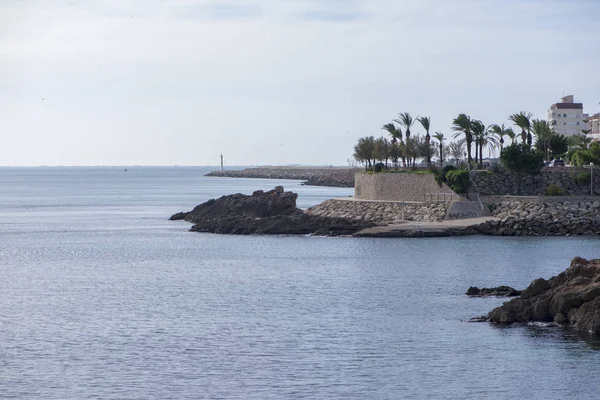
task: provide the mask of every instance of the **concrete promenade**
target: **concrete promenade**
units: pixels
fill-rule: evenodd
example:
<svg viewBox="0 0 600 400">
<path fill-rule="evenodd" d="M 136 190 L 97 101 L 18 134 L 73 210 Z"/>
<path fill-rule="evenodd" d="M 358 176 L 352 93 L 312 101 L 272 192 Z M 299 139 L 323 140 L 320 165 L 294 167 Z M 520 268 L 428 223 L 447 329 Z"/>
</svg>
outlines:
<svg viewBox="0 0 600 400">
<path fill-rule="evenodd" d="M 479 217 L 473 218 L 435 222 L 418 222 L 408 221 L 401 223 L 397 223 L 365 229 L 352 235 L 356 237 L 441 237 L 456 236 L 475 235 L 480 233 L 474 228 L 478 225 L 487 221 L 499 219 L 493 217 Z"/>
</svg>

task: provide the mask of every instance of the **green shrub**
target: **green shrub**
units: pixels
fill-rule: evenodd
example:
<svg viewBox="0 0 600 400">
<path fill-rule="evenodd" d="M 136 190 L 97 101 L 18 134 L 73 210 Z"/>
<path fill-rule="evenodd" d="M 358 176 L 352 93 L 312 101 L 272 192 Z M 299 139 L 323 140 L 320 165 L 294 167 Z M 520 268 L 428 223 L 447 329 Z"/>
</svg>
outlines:
<svg viewBox="0 0 600 400">
<path fill-rule="evenodd" d="M 457 169 L 455 167 L 451 165 L 446 165 L 441 171 L 437 169 L 435 171 L 434 169 L 435 179 L 436 181 L 440 187 L 441 187 L 443 183 L 446 183 L 446 176 L 449 171 L 453 171 Z"/>
<path fill-rule="evenodd" d="M 585 185 L 590 183 L 591 177 L 591 173 L 589 172 L 583 172 L 579 174 L 574 176 L 574 180 L 580 185 Z"/>
<path fill-rule="evenodd" d="M 546 196 L 561 196 L 565 195 L 565 191 L 559 186 L 555 184 L 551 184 L 546 188 L 545 193 Z"/>
<path fill-rule="evenodd" d="M 445 176 L 448 186 L 455 192 L 460 194 L 468 191 L 470 184 L 469 172 L 464 170 L 452 170 L 447 172 Z"/>
</svg>

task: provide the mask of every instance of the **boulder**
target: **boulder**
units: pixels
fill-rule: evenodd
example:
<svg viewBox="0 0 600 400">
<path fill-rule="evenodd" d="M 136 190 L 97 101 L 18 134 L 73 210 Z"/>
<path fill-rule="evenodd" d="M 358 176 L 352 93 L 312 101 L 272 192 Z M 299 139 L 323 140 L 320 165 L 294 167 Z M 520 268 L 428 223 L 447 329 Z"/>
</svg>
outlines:
<svg viewBox="0 0 600 400">
<path fill-rule="evenodd" d="M 580 331 L 600 333 L 600 259 L 587 260 L 576 256 L 568 269 L 556 276 L 548 280 L 536 279 L 522 292 L 521 296 L 505 303 L 488 314 L 489 321 L 500 324 L 510 324 L 514 322 L 528 322 L 532 321 L 547 322 L 552 322 L 562 325 L 566 325 Z"/>
<path fill-rule="evenodd" d="M 195 207 L 192 211 L 174 214 L 170 219 L 175 220 L 183 219 L 194 224 L 191 229 L 192 231 L 228 234 L 306 234 L 329 235 L 350 235 L 355 232 L 374 225 L 370 223 L 359 222 L 346 219 L 311 215 L 296 207 L 297 194 L 292 192 L 285 192 L 283 187 L 279 186 L 274 189 L 266 192 L 262 191 L 256 191 L 251 195 L 236 194 L 224 196 L 218 199 L 212 199 Z"/>
<path fill-rule="evenodd" d="M 472 286 L 467 290 L 466 295 L 474 297 L 500 296 L 505 297 L 512 297 L 521 295 L 521 291 L 515 289 L 509 286 L 500 286 L 492 288 L 480 288 Z"/>
</svg>

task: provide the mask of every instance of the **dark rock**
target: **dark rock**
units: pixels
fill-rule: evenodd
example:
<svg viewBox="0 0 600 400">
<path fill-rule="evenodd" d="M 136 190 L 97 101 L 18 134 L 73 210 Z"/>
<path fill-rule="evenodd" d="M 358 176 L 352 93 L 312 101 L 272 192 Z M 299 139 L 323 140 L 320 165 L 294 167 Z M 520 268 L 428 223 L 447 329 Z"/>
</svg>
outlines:
<svg viewBox="0 0 600 400">
<path fill-rule="evenodd" d="M 297 194 L 292 192 L 285 192 L 283 187 L 279 186 L 268 192 L 256 191 L 250 196 L 239 194 L 224 196 L 218 199 L 212 199 L 195 207 L 191 212 L 174 214 L 170 219 L 183 219 L 194 224 L 191 231 L 227 234 L 306 234 L 329 235 L 350 235 L 358 231 L 375 225 L 371 223 L 365 223 L 342 219 L 327 218 L 310 215 L 296 207 Z"/>
<path fill-rule="evenodd" d="M 187 217 L 188 213 L 184 212 L 180 212 L 175 214 L 170 217 L 170 220 L 183 220 Z"/>
<path fill-rule="evenodd" d="M 474 323 L 482 322 L 486 322 L 488 321 L 488 317 L 486 316 L 481 316 L 477 317 L 474 317 L 468 320 L 467 322 Z"/>
<path fill-rule="evenodd" d="M 536 279 L 525 289 L 520 297 L 514 299 L 491 311 L 488 315 L 489 321 L 500 324 L 509 324 L 515 322 L 527 322 L 531 321 L 548 322 L 569 326 L 580 331 L 600 333 L 600 259 L 589 261 L 578 257 L 573 259 L 569 268 L 560 274 L 548 280 Z"/>
<path fill-rule="evenodd" d="M 521 291 L 520 291 L 508 286 L 499 286 L 492 288 L 485 288 L 471 287 L 467 290 L 466 295 L 476 297 L 499 296 L 508 297 L 512 297 L 521 295 Z"/>
</svg>

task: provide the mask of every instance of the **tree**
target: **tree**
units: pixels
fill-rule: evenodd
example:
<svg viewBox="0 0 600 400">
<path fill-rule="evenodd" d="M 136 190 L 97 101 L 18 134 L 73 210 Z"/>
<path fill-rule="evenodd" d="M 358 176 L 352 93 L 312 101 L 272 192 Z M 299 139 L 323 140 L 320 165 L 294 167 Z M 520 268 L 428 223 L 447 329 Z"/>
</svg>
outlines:
<svg viewBox="0 0 600 400">
<path fill-rule="evenodd" d="M 456 163 L 458 163 L 463 157 L 463 156 L 465 149 L 465 140 L 464 139 L 450 142 L 449 147 L 450 151 L 449 154 L 454 158 Z"/>
<path fill-rule="evenodd" d="M 427 143 L 427 150 L 428 148 L 427 157 L 427 161 L 428 167 L 431 167 L 431 154 L 429 150 L 429 146 L 431 137 L 429 133 L 430 127 L 430 122 L 431 122 L 429 117 L 420 117 L 416 119 L 419 121 L 423 128 L 426 132 L 425 140 Z"/>
<path fill-rule="evenodd" d="M 516 135 L 512 128 L 511 129 L 510 127 L 506 129 L 506 134 L 511 140 L 511 144 L 515 144 L 516 142 Z"/>
<path fill-rule="evenodd" d="M 546 162 L 549 160 L 550 146 L 550 142 L 554 132 L 549 124 L 544 120 L 540 120 L 536 119 L 532 121 L 532 128 L 533 134 L 536 138 L 536 142 L 535 147 L 539 150 L 544 154 Z"/>
<path fill-rule="evenodd" d="M 522 143 L 526 143 L 531 146 L 532 139 L 530 131 L 531 129 L 531 123 L 532 113 L 527 113 L 523 111 L 515 114 L 510 115 L 509 118 L 512 122 L 522 130 L 521 135 Z"/>
<path fill-rule="evenodd" d="M 374 152 L 375 152 L 374 157 L 381 162 L 385 162 L 386 169 L 388 166 L 388 161 L 390 157 L 391 153 L 391 145 L 390 141 L 386 138 L 382 136 L 382 137 L 376 139 L 374 145 L 375 145 Z"/>
<path fill-rule="evenodd" d="M 503 137 L 506 136 L 511 136 L 507 133 L 510 128 L 507 129 L 504 124 L 500 125 L 496 124 L 494 124 L 490 126 L 490 131 L 494 133 L 499 139 L 500 148 L 504 148 L 504 141 Z M 514 137 L 514 132 L 513 134 L 513 139 Z"/>
<path fill-rule="evenodd" d="M 544 164 L 543 160 L 543 156 L 541 153 L 531 149 L 532 148 L 525 143 L 518 144 L 512 144 L 506 147 L 501 151 L 500 158 L 502 165 L 509 171 L 519 175 L 522 174 L 535 175 L 539 173 Z M 522 179 L 518 179 L 518 191 L 520 195 L 521 188 L 520 185 Z"/>
<path fill-rule="evenodd" d="M 576 134 L 578 135 L 573 135 L 569 137 L 569 146 L 578 149 L 587 149 L 592 141 L 593 140 L 589 137 L 583 134 Z"/>
<path fill-rule="evenodd" d="M 405 152 L 410 164 L 410 161 L 413 156 L 410 152 L 412 147 L 409 143 L 410 141 L 411 133 L 410 129 L 416 120 L 407 112 L 399 113 L 399 118 L 392 120 L 397 123 L 404 128 L 405 132 L 406 144 L 406 150 Z"/>
<path fill-rule="evenodd" d="M 453 137 L 456 138 L 460 136 L 464 136 L 466 146 L 467 154 L 467 161 L 470 166 L 472 161 L 471 151 L 471 147 L 473 138 L 472 133 L 472 125 L 471 118 L 467 115 L 463 113 L 458 115 L 453 121 L 453 125 L 452 130 L 456 132 Z"/>
<path fill-rule="evenodd" d="M 443 141 L 445 140 L 444 135 L 444 134 L 438 131 L 433 136 L 439 143 L 439 152 L 440 164 L 440 168 L 444 167 L 443 166 L 444 156 L 444 146 Z"/>
<path fill-rule="evenodd" d="M 359 138 L 357 143 L 354 148 L 354 158 L 359 162 L 365 164 L 366 171 L 371 170 L 373 165 L 372 160 L 374 159 L 375 149 L 375 139 L 373 136 Z"/>
<path fill-rule="evenodd" d="M 552 155 L 559 156 L 564 154 L 568 152 L 569 145 L 568 144 L 568 139 L 565 135 L 561 134 L 553 133 L 551 136 L 549 144 L 550 148 L 550 152 Z"/>
<path fill-rule="evenodd" d="M 493 130 L 488 128 L 484 130 L 482 137 L 482 142 L 481 144 L 482 148 L 486 145 L 490 154 L 495 154 L 495 150 L 502 147 L 496 135 Z M 480 151 L 481 156 L 482 151 Z M 481 162 L 483 162 L 482 160 L 481 158 Z"/>
<path fill-rule="evenodd" d="M 482 166 L 482 158 L 483 138 L 486 127 L 480 120 L 472 120 L 472 133 L 475 140 L 476 154 L 475 158 L 475 162 L 478 163 L 480 169 Z M 479 154 L 479 159 L 477 158 Z"/>
<path fill-rule="evenodd" d="M 596 165 L 600 165 L 600 142 L 592 142 L 588 149 L 582 149 L 576 150 L 574 154 L 571 159 L 571 163 L 576 166 L 587 166 L 591 163 Z"/>
<path fill-rule="evenodd" d="M 401 157 L 400 146 L 397 146 L 398 142 L 403 143 L 402 133 L 401 129 L 396 127 L 393 123 L 388 123 L 383 126 L 382 129 L 388 131 L 391 137 L 392 137 L 391 141 L 391 145 L 396 147 L 396 149 L 392 149 L 393 154 L 391 156 L 395 167 L 398 168 L 398 159 Z M 403 156 L 403 162 L 405 165 L 405 160 Z"/>
</svg>

